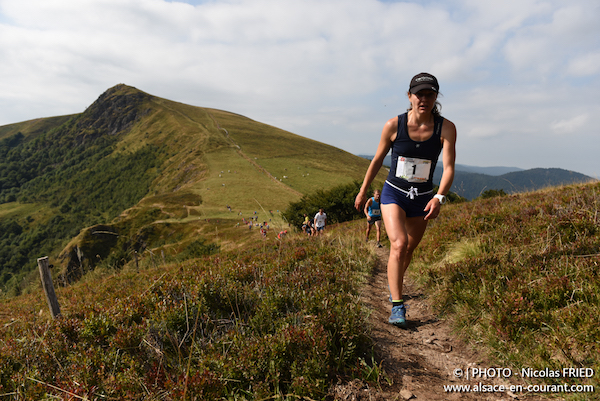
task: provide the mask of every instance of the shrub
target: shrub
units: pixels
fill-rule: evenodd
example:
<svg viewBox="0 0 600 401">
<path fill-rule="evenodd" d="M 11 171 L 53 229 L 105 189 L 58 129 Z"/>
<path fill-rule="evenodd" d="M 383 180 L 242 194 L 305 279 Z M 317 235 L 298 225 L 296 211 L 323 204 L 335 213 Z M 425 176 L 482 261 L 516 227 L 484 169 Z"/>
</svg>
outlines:
<svg viewBox="0 0 600 401">
<path fill-rule="evenodd" d="M 364 216 L 363 211 L 357 211 L 354 206 L 354 202 L 357 194 L 360 189 L 361 183 L 354 181 L 352 183 L 338 186 L 328 191 L 319 190 L 312 194 L 306 195 L 298 202 L 291 203 L 283 214 L 284 218 L 292 225 L 297 227 L 301 227 L 304 220 L 304 214 L 306 214 L 312 219 L 321 207 L 327 215 L 328 224 L 333 223 L 339 223 L 356 219 Z"/>
<path fill-rule="evenodd" d="M 490 189 L 483 191 L 479 197 L 477 198 L 482 199 L 486 199 L 496 197 L 505 196 L 507 195 L 503 189 L 498 190 L 494 189 Z"/>
</svg>

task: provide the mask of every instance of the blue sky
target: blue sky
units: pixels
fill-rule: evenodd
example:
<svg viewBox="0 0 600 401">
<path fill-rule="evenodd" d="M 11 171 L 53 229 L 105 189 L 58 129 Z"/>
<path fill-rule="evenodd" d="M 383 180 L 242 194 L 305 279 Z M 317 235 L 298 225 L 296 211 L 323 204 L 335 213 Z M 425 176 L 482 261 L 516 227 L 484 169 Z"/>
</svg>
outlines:
<svg viewBox="0 0 600 401">
<path fill-rule="evenodd" d="M 425 70 L 439 77 L 443 115 L 455 123 L 458 130 L 457 163 L 480 166 L 558 167 L 600 178 L 600 140 L 595 116 L 600 115 L 600 3 L 596 0 L 509 0 L 391 1 L 363 0 L 237 0 L 219 1 L 103 0 L 0 0 L 0 126 L 36 118 L 83 112 L 105 90 L 122 82 L 154 95 L 189 104 L 226 110 L 359 154 L 374 154 L 384 122 L 406 110 L 408 82 L 412 76 Z"/>
</svg>

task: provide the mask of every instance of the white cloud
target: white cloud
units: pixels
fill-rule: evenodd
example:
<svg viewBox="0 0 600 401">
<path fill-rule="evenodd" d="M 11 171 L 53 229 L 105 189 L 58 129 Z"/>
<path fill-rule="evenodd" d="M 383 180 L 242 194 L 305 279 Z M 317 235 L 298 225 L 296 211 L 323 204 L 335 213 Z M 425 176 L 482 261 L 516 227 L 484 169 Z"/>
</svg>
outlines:
<svg viewBox="0 0 600 401">
<path fill-rule="evenodd" d="M 539 20 L 535 20 L 517 29 L 513 37 L 509 39 L 504 50 L 508 61 L 515 70 L 527 77 L 537 79 L 550 79 L 563 74 L 562 72 L 569 63 L 571 59 L 579 57 L 582 53 L 586 55 L 591 47 L 597 49 L 600 44 L 599 36 L 600 30 L 596 21 L 600 11 L 600 5 L 590 1 L 580 1 L 561 4 L 551 10 L 553 12 L 541 14 Z"/>
<path fill-rule="evenodd" d="M 590 117 L 586 112 L 585 114 L 577 115 L 573 117 L 552 122 L 550 126 L 555 133 L 564 135 L 569 134 L 573 134 L 581 131 L 582 130 L 586 129 L 586 126 L 589 126 L 590 121 Z"/>
<path fill-rule="evenodd" d="M 571 75 L 576 77 L 597 76 L 600 72 L 600 51 L 591 51 L 593 52 L 586 53 L 576 57 L 569 61 L 567 71 Z"/>
</svg>

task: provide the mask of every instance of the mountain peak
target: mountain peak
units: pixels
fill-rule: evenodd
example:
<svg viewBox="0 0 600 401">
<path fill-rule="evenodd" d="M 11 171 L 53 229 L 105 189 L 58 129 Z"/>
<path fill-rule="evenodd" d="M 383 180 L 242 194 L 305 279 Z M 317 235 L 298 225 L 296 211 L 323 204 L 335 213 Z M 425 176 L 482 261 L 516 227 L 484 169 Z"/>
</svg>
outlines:
<svg viewBox="0 0 600 401">
<path fill-rule="evenodd" d="M 86 135 L 79 137 L 82 139 L 90 134 L 94 137 L 100 136 L 106 134 L 111 135 L 115 135 L 131 127 L 137 120 L 148 112 L 148 108 L 143 106 L 146 101 L 150 100 L 152 96 L 133 87 L 123 84 L 119 84 L 107 90 L 92 104 L 87 108 L 77 121 L 76 126 L 77 131 L 86 132 Z"/>
</svg>

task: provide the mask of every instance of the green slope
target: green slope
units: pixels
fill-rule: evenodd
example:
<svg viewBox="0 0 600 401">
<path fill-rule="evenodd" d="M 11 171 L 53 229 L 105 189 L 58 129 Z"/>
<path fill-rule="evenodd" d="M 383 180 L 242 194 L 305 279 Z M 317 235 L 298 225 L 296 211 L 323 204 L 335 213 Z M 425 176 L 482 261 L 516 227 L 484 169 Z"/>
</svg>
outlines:
<svg viewBox="0 0 600 401">
<path fill-rule="evenodd" d="M 13 136 L 19 132 L 25 135 L 29 138 L 35 137 L 51 129 L 61 125 L 73 117 L 73 115 L 68 115 L 66 116 L 62 116 L 46 118 L 41 118 L 18 123 L 11 124 L 3 126 L 0 126 L 0 139 L 4 139 Z"/>
<path fill-rule="evenodd" d="M 256 233 L 233 229 L 245 218 L 255 217 L 260 221 L 267 221 L 275 228 L 287 227 L 280 214 L 289 203 L 317 190 L 324 190 L 362 178 L 370 162 L 334 147 L 290 133 L 230 112 L 188 105 L 156 97 L 129 86 L 121 84 L 107 90 L 81 114 L 40 119 L 0 127 L 0 213 L 11 214 L 1 223 L 12 228 L 11 234 L 0 234 L 0 244 L 5 251 L 0 254 L 0 284 L 6 291 L 17 286 L 17 293 L 21 291 L 26 273 L 35 269 L 35 258 L 48 255 L 56 266 L 60 266 L 61 278 L 67 282 L 99 264 L 117 267 L 131 260 L 135 251 L 142 259 L 160 254 L 175 257 L 200 240 L 221 247 L 237 247 L 255 239 Z"/>
</svg>

